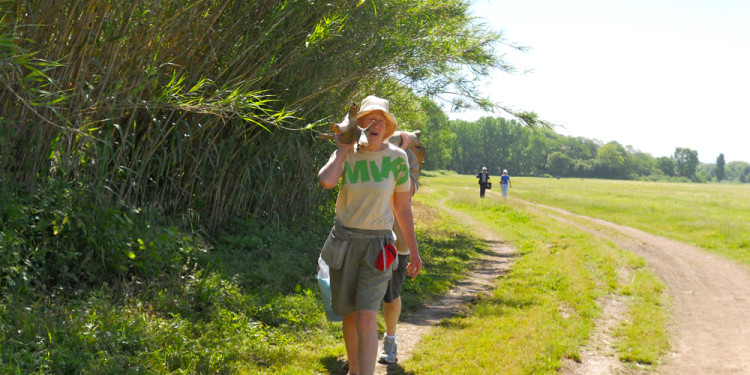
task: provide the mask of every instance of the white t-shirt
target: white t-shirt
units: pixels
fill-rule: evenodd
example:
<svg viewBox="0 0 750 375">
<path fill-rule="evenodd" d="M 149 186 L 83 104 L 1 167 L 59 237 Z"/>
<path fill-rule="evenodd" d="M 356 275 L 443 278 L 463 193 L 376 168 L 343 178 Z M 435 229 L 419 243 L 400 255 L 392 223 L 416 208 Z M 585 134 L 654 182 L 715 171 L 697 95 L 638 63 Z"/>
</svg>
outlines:
<svg viewBox="0 0 750 375">
<path fill-rule="evenodd" d="M 343 183 L 338 196 L 336 206 L 336 218 L 343 226 L 352 228 L 372 230 L 391 230 L 394 222 L 393 207 L 393 193 L 398 192 L 406 192 L 410 191 L 409 166 L 405 151 L 387 142 L 387 148 L 379 151 L 371 151 L 361 150 L 357 152 L 349 152 L 345 158 L 343 176 Z"/>
</svg>

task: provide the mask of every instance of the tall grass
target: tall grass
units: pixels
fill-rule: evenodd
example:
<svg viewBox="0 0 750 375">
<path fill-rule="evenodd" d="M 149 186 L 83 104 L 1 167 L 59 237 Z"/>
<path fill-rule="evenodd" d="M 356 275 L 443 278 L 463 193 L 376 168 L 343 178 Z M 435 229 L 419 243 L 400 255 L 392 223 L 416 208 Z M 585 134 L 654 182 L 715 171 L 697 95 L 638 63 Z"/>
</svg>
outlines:
<svg viewBox="0 0 750 375">
<path fill-rule="evenodd" d="M 309 188 L 316 155 L 308 152 L 313 139 L 276 130 L 292 116 L 279 101 L 271 85 L 263 85 L 284 71 L 284 61 L 279 62 L 272 51 L 305 38 L 305 32 L 323 16 L 310 11 L 301 19 L 292 16 L 301 12 L 283 8 L 278 2 L 212 2 L 202 1 L 158 2 L 148 1 L 124 2 L 91 0 L 70 2 L 18 1 L 5 4 L 4 29 L 13 33 L 13 43 L 20 52 L 5 57 L 15 63 L 4 77 L 5 88 L 0 99 L 4 104 L 3 127 L 10 130 L 4 140 L 14 157 L 1 160 L 10 178 L 29 189 L 32 183 L 49 178 L 82 182 L 103 201 L 140 206 L 154 206 L 168 213 L 192 210 L 204 216 L 206 226 L 214 228 L 229 217 L 247 213 L 264 214 L 297 211 L 321 203 L 326 196 Z M 32 70 L 19 56 L 34 56 L 33 62 L 45 69 Z M 290 200 L 271 199 L 281 187 L 285 187 Z M 36 94 L 46 91 L 53 100 L 40 101 Z M 259 27 L 246 27 L 249 16 Z"/>
<path fill-rule="evenodd" d="M 490 66 L 511 69 L 494 54 L 494 43 L 501 37 L 472 22 L 466 1 L 335 1 L 323 2 L 295 0 L 274 1 L 134 1 L 95 0 L 73 1 L 3 1 L 0 44 L 4 46 L 1 97 L 0 169 L 4 177 L 29 192 L 33 184 L 51 178 L 82 183 L 101 200 L 124 206 L 154 206 L 169 214 L 193 212 L 210 231 L 230 218 L 248 214 L 289 222 L 313 217 L 314 211 L 306 210 L 332 198 L 330 193 L 315 188 L 314 171 L 332 150 L 315 143 L 312 132 L 342 115 L 348 103 L 370 93 L 390 97 L 403 124 L 417 118 L 418 95 L 436 95 L 454 88 L 484 104 L 464 74 L 486 75 Z"/>
<path fill-rule="evenodd" d="M 577 213 L 597 217 L 698 246 L 750 265 L 750 187 L 742 184 L 703 184 L 574 179 L 552 179 L 521 177 L 514 177 L 511 194 L 531 201 L 567 209 Z"/>
</svg>

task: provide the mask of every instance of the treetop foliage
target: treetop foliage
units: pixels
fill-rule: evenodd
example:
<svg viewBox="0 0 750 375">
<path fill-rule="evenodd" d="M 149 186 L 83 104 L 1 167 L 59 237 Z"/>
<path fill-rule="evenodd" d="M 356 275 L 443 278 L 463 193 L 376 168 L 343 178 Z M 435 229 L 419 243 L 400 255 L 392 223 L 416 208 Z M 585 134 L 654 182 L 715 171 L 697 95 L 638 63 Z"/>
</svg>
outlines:
<svg viewBox="0 0 750 375">
<path fill-rule="evenodd" d="M 593 178 L 667 180 L 698 182 L 727 179 L 742 182 L 750 180 L 744 168 L 747 163 L 739 162 L 722 165 L 723 155 L 719 156 L 717 165 L 699 164 L 697 151 L 686 148 L 677 148 L 672 156 L 655 158 L 651 155 L 613 141 L 605 144 L 597 140 L 560 135 L 550 128 L 542 127 L 529 127 L 519 121 L 502 118 L 485 117 L 473 122 L 459 120 L 451 121 L 432 102 L 423 102 L 423 111 L 428 114 L 428 120 L 423 129 L 423 141 L 429 152 L 423 165 L 424 169 L 444 169 L 464 173 L 474 173 L 485 165 L 492 174 L 498 174 L 505 168 L 513 175 L 526 175 Z"/>
</svg>

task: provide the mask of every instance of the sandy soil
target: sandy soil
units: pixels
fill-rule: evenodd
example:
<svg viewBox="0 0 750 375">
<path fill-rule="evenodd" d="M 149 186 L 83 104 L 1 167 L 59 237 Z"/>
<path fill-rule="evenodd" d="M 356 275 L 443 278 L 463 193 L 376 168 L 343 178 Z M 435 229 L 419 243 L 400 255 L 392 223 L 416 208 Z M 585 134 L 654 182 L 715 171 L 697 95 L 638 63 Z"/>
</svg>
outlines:
<svg viewBox="0 0 750 375">
<path fill-rule="evenodd" d="M 750 374 L 750 271 L 747 267 L 705 252 L 699 248 L 602 220 L 574 214 L 557 208 L 527 203 L 532 207 L 545 208 L 554 212 L 550 216 L 612 241 L 621 248 L 643 257 L 667 287 L 667 293 L 672 300 L 670 332 L 672 349 L 655 372 L 665 374 Z M 409 358 L 416 344 L 440 320 L 457 314 L 479 294 L 489 292 L 496 278 L 508 270 L 514 261 L 515 250 L 496 234 L 469 216 L 443 207 L 449 213 L 471 227 L 490 244 L 491 252 L 464 281 L 439 301 L 403 319 L 398 328 L 399 362 Z M 618 296 L 608 296 L 599 301 L 604 313 L 597 323 L 597 329 L 589 343 L 581 350 L 582 362 L 569 361 L 560 372 L 567 375 L 580 374 L 640 374 L 646 371 L 627 367 L 617 360 L 613 345 L 612 331 L 623 317 L 625 306 Z M 375 374 L 399 373 L 399 364 L 386 366 L 378 364 Z M 593 225 L 581 225 L 571 221 L 571 217 L 581 218 Z"/>
</svg>

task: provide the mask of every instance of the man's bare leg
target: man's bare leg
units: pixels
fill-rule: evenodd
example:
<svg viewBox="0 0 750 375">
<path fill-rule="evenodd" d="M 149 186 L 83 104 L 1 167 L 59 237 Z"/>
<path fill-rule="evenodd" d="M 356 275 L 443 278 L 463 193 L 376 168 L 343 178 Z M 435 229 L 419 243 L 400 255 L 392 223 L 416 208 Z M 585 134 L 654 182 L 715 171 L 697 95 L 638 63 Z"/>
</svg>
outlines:
<svg viewBox="0 0 750 375">
<path fill-rule="evenodd" d="M 386 334 L 389 336 L 396 336 L 397 324 L 400 316 L 402 305 L 400 296 L 390 303 L 384 302 L 383 307 L 383 311 L 386 328 Z"/>
</svg>

